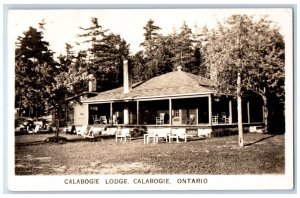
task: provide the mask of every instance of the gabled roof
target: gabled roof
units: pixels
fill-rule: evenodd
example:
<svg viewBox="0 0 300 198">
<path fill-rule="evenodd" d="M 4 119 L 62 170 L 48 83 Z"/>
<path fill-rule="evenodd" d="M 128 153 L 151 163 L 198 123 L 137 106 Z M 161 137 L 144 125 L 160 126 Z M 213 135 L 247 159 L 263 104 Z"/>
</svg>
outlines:
<svg viewBox="0 0 300 198">
<path fill-rule="evenodd" d="M 123 87 L 121 87 L 103 92 L 100 93 L 96 96 L 88 98 L 81 102 L 102 102 L 109 101 L 132 100 L 149 98 L 166 97 L 174 96 L 193 95 L 199 95 L 203 94 L 214 93 L 214 81 L 196 75 L 181 71 L 176 71 L 165 74 L 152 78 L 147 81 L 140 83 L 134 84 L 128 93 L 123 93 Z"/>
</svg>

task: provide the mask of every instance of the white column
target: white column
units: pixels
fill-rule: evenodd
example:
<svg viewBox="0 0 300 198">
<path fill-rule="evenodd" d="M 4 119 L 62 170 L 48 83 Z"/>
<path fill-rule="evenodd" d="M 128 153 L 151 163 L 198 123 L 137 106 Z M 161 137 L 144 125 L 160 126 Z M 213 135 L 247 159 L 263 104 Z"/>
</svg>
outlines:
<svg viewBox="0 0 300 198">
<path fill-rule="evenodd" d="M 124 124 L 129 124 L 129 109 L 127 105 L 128 104 L 124 104 L 123 117 Z"/>
<path fill-rule="evenodd" d="M 247 113 L 248 123 L 250 123 L 250 103 L 248 99 L 247 104 Z"/>
<path fill-rule="evenodd" d="M 232 101 L 230 98 L 229 103 L 229 124 L 232 124 L 233 117 L 232 114 Z"/>
<path fill-rule="evenodd" d="M 135 124 L 139 125 L 139 101 L 137 101 L 137 115 L 136 113 L 137 119 L 137 123 Z"/>
<path fill-rule="evenodd" d="M 194 123 L 198 124 L 198 117 L 199 111 L 197 107 L 196 110 L 196 117 L 195 115 L 196 122 Z"/>
<path fill-rule="evenodd" d="M 209 95 L 208 99 L 208 103 L 209 111 L 208 109 L 209 113 L 208 111 L 209 121 L 209 125 L 212 125 L 212 97 L 213 96 Z"/>
<path fill-rule="evenodd" d="M 173 100 L 169 99 L 169 125 L 172 125 L 172 101 Z"/>
<path fill-rule="evenodd" d="M 110 102 L 110 120 L 112 124 L 113 122 L 113 109 L 112 102 Z"/>
</svg>

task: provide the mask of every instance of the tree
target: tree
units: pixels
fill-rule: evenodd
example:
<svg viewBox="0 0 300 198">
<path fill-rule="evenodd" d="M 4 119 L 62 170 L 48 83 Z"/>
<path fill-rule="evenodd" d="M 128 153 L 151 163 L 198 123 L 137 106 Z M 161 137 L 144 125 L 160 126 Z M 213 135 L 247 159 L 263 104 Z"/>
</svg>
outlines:
<svg viewBox="0 0 300 198">
<path fill-rule="evenodd" d="M 285 74 L 284 70 L 285 62 L 285 47 L 284 40 L 278 29 L 271 26 L 271 21 L 267 20 L 266 18 L 262 18 L 254 25 L 251 33 L 255 35 L 252 41 L 252 48 L 257 49 L 252 55 L 253 60 L 254 60 L 252 64 L 247 64 L 244 70 L 249 71 L 244 77 L 243 83 L 246 90 L 254 92 L 262 97 L 264 105 L 264 115 L 265 131 L 268 132 L 270 127 L 269 126 L 270 119 L 273 115 L 269 116 L 269 109 L 278 108 L 280 104 L 284 109 L 284 93 L 285 95 L 284 86 Z M 276 106 L 271 106 L 275 99 L 279 102 L 274 104 Z"/>
<path fill-rule="evenodd" d="M 154 46 L 153 44 L 155 40 L 159 35 L 160 34 L 156 31 L 159 31 L 161 28 L 158 26 L 154 25 L 154 20 L 150 19 L 147 22 L 146 26 L 142 28 L 146 31 L 145 32 L 143 35 L 144 35 L 145 39 L 143 43 L 141 43 L 141 46 L 143 46 L 147 48 L 148 47 Z"/>
<path fill-rule="evenodd" d="M 188 27 L 188 26 L 185 21 L 180 29 L 181 29 L 180 33 L 178 34 L 173 34 L 174 44 L 175 44 L 173 49 L 174 57 L 175 67 L 180 66 L 182 66 L 183 70 L 184 70 L 191 73 L 198 73 L 199 65 L 195 68 L 194 65 L 196 63 L 195 56 L 199 55 L 195 49 L 194 48 L 193 43 L 194 43 L 192 30 Z"/>
<path fill-rule="evenodd" d="M 83 73 L 87 74 L 88 72 L 87 70 L 86 55 L 85 51 L 79 51 L 77 55 L 76 56 L 73 50 L 73 46 L 67 43 L 65 48 L 66 52 L 66 55 L 62 55 L 62 54 L 58 57 L 59 61 L 59 65 L 62 69 L 60 70 L 64 72 L 70 77 L 68 78 L 74 79 L 74 82 L 72 82 L 72 88 L 74 88 L 74 94 L 78 94 L 88 90 L 88 86 L 86 81 L 82 79 L 81 80 L 77 79 L 79 75 L 80 77 Z"/>
<path fill-rule="evenodd" d="M 156 76 L 157 71 L 159 66 L 159 58 L 157 57 L 159 45 L 159 39 L 161 36 L 158 32 L 161 28 L 158 26 L 154 25 L 154 21 L 150 19 L 151 20 L 148 20 L 144 28 L 145 32 L 144 35 L 145 39 L 143 43 L 140 45 L 144 47 L 144 55 L 145 65 L 144 70 L 146 77 L 145 75 L 145 80 L 147 80 L 155 76 Z"/>
<path fill-rule="evenodd" d="M 131 59 L 131 62 L 134 69 L 133 70 L 133 82 L 138 82 L 145 81 L 147 78 L 147 74 L 143 71 L 145 71 L 145 65 L 146 63 L 144 58 L 143 51 L 139 51 L 129 59 Z"/>
<path fill-rule="evenodd" d="M 72 50 L 72 46 L 68 44 L 66 46 L 67 56 L 61 56 L 61 62 L 60 64 L 53 60 L 53 53 L 48 49 L 49 43 L 43 40 L 42 32 L 38 31 L 30 26 L 29 31 L 25 32 L 23 37 L 19 37 L 16 46 L 15 56 L 16 84 L 15 88 L 16 92 L 15 96 L 17 102 L 20 107 L 27 105 L 29 106 L 40 107 L 44 110 L 47 109 L 53 109 L 56 113 L 56 128 L 57 126 L 56 135 L 58 138 L 60 118 L 60 113 L 63 108 L 68 108 L 70 105 L 68 98 L 75 96 L 82 90 L 75 88 L 79 86 L 78 84 L 93 78 L 93 76 L 87 74 L 87 71 L 83 69 L 76 69 L 75 64 L 73 61 L 74 56 Z M 76 104 L 76 96 L 74 101 Z"/>
<path fill-rule="evenodd" d="M 207 52 L 207 48 L 209 33 L 207 26 L 202 27 L 201 29 L 196 26 L 195 29 L 195 33 L 192 35 L 194 36 L 193 39 L 195 42 L 195 50 L 194 54 L 195 60 L 194 64 L 195 70 L 191 73 L 197 74 L 204 77 L 209 78 L 210 78 L 210 74 L 209 70 L 206 65 L 205 62 L 206 57 L 205 54 L 209 54 Z"/>
<path fill-rule="evenodd" d="M 108 30 L 104 30 L 99 23 L 97 18 L 92 18 L 92 23 L 91 27 L 85 28 L 81 28 L 85 33 L 77 36 L 84 38 L 84 43 L 88 43 L 90 44 L 87 55 L 87 72 L 95 76 L 99 85 L 98 91 L 102 90 L 101 91 L 117 87 L 117 86 L 121 85 L 122 81 L 123 63 L 123 59 L 128 59 L 129 51 L 129 46 L 124 39 L 121 38 L 120 35 L 116 35 L 112 33 L 107 33 Z"/>
<path fill-rule="evenodd" d="M 218 30 L 212 30 L 209 34 L 206 55 L 206 64 L 211 66 L 212 76 L 217 79 L 217 84 L 220 92 L 224 93 L 237 94 L 238 97 L 246 93 L 256 93 L 262 96 L 264 103 L 265 114 L 264 119 L 266 130 L 268 130 L 268 114 L 267 103 L 269 92 L 279 96 L 284 94 L 284 41 L 277 28 L 271 27 L 271 22 L 263 18 L 256 22 L 253 18 L 246 15 L 233 15 L 227 20 L 225 25 L 219 24 Z M 241 77 L 241 83 L 238 85 L 238 73 Z M 241 122 L 241 118 L 238 120 Z"/>
<path fill-rule="evenodd" d="M 53 53 L 49 49 L 49 43 L 43 40 L 43 33 L 34 28 L 30 27 L 28 31 L 24 33 L 24 37 L 20 36 L 16 42 L 15 59 L 15 95 L 16 107 L 23 108 L 29 108 L 29 113 L 33 108 L 36 112 L 35 116 L 39 116 L 43 111 L 44 107 L 36 104 L 41 104 L 42 97 L 40 91 L 46 88 L 43 86 L 52 82 L 52 76 L 56 75 L 59 72 L 60 68 L 56 68 L 57 64 L 53 59 Z M 44 72 L 46 69 L 48 75 L 44 76 Z M 30 112 L 28 116 L 33 116 Z"/>
<path fill-rule="evenodd" d="M 94 78 L 93 75 L 88 75 L 87 72 L 75 73 L 70 72 L 62 72 L 55 76 L 52 83 L 46 86 L 46 90 L 42 92 L 43 96 L 43 102 L 47 105 L 49 109 L 55 113 L 56 129 L 56 135 L 54 139 L 55 141 L 59 141 L 59 128 L 61 120 L 61 113 L 63 109 L 73 109 L 74 105 L 80 102 L 80 98 L 76 96 L 82 91 L 74 88 L 78 86 L 77 84 L 91 80 Z"/>
<path fill-rule="evenodd" d="M 101 79 L 101 83 L 103 87 L 102 89 L 109 89 L 114 88 L 120 86 L 123 82 L 123 60 L 128 59 L 129 53 L 129 46 L 124 39 L 121 38 L 120 35 L 116 35 L 112 33 L 110 33 L 103 38 L 99 44 L 95 44 L 93 50 L 95 58 L 92 64 L 97 65 L 97 69 L 92 72 Z"/>
</svg>

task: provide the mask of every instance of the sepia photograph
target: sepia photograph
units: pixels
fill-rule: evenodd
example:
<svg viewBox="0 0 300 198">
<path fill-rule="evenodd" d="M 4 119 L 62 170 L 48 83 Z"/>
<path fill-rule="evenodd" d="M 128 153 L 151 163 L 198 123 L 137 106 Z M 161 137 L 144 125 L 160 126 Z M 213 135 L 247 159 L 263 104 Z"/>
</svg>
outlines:
<svg viewBox="0 0 300 198">
<path fill-rule="evenodd" d="M 173 190 L 188 189 L 192 190 L 251 189 L 293 189 L 293 183 L 293 37 L 293 8 L 222 8 L 212 9 L 199 7 L 192 9 L 14 9 L 8 11 L 9 62 L 13 78 L 10 85 L 13 92 L 10 103 L 14 112 L 13 128 L 9 134 L 9 184 L 12 190 L 76 190 L 80 189 L 93 190 L 157 190 L 162 189 Z M 42 185 L 28 187 L 27 180 Z M 239 181 L 232 186 L 231 181 Z M 46 181 L 52 181 L 50 187 Z"/>
</svg>

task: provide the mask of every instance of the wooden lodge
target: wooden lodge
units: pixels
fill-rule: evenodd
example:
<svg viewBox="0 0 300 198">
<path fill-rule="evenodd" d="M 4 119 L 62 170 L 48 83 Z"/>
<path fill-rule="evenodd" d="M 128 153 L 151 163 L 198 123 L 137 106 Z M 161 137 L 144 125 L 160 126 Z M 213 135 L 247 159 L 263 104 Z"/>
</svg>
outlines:
<svg viewBox="0 0 300 198">
<path fill-rule="evenodd" d="M 212 80 L 182 71 L 180 67 L 178 70 L 155 77 L 147 81 L 141 83 L 131 84 L 128 72 L 128 62 L 124 60 L 124 86 L 118 88 L 99 93 L 92 92 L 85 94 L 82 98 L 82 104 L 76 106 L 73 113 L 74 117 L 74 125 L 108 124 L 113 126 L 132 127 L 144 127 L 148 129 L 157 128 L 163 129 L 164 128 L 193 130 L 199 134 L 211 134 L 215 129 L 226 128 L 230 129 L 237 128 L 237 102 L 235 96 L 223 95 L 217 94 Z M 263 121 L 263 103 L 261 98 L 257 97 L 243 98 L 242 110 L 244 127 L 262 125 Z"/>
</svg>

